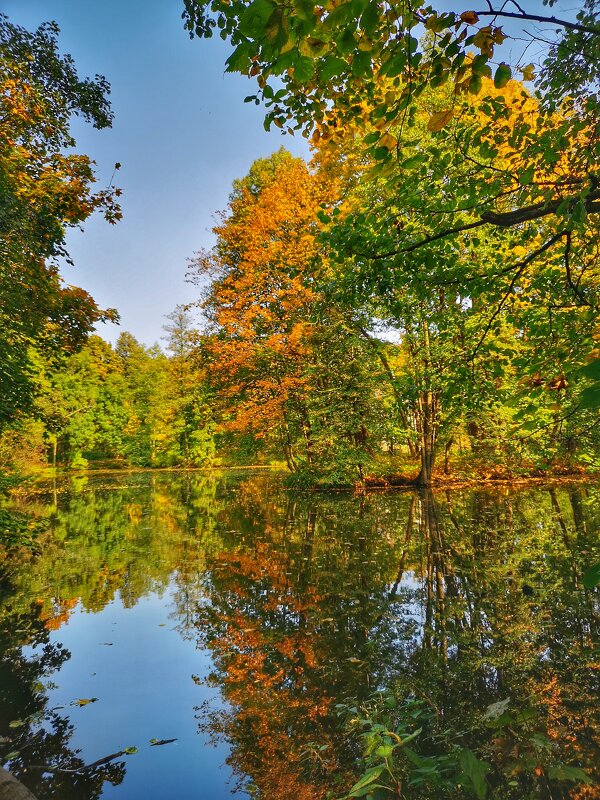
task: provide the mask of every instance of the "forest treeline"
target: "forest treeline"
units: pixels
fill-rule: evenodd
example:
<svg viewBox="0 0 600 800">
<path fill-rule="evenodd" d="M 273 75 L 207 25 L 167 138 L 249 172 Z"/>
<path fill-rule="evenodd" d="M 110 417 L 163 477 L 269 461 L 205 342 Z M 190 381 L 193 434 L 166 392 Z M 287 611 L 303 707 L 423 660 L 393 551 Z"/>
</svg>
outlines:
<svg viewBox="0 0 600 800">
<path fill-rule="evenodd" d="M 0 146 L 3 188 L 1 461 L 5 464 L 36 460 L 82 468 L 92 459 L 139 466 L 206 466 L 216 463 L 283 463 L 297 486 L 413 481 L 428 486 L 440 472 L 497 476 L 571 471 L 597 467 L 600 453 L 599 273 L 596 61 L 599 37 L 594 9 L 587 2 L 576 22 L 563 25 L 571 53 L 579 53 L 576 70 L 559 44 L 549 46 L 534 89 L 537 67 L 494 62 L 494 50 L 507 38 L 497 20 L 488 24 L 475 13 L 445 14 L 431 10 L 395 20 L 406 51 L 389 44 L 377 7 L 354 2 L 314 15 L 310 8 L 284 25 L 277 2 L 254 0 L 238 20 L 241 7 L 185 3 L 189 30 L 207 36 L 216 25 L 238 45 L 227 66 L 258 79 L 259 93 L 246 99 L 267 105 L 267 123 L 309 136 L 313 153 L 309 164 L 282 149 L 255 162 L 235 186 L 215 228 L 216 246 L 193 257 L 189 278 L 198 285 L 198 303 L 176 309 L 167 326 L 167 352 L 143 345 L 124 332 L 114 347 L 89 334 L 100 319 L 115 318 L 115 312 L 100 310 L 85 292 L 62 285 L 57 259 L 65 255 L 65 231 L 100 208 L 111 223 L 119 219 L 118 188 L 93 193 L 94 174 L 88 157 L 62 154 L 70 146 L 69 117 L 80 112 L 99 128 L 111 124 L 104 79 L 80 81 L 69 58 L 58 54 L 56 26 L 44 26 L 32 35 L 2 19 L 2 105 L 7 125 Z M 284 84 L 275 92 L 268 80 L 278 75 Z"/>
</svg>

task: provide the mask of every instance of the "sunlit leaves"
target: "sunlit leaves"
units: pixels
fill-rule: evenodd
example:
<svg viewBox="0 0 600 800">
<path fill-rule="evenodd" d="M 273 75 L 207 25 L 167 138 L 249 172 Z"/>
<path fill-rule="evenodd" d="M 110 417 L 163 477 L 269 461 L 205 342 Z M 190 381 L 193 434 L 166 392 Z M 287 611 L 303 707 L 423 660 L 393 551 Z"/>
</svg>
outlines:
<svg viewBox="0 0 600 800">
<path fill-rule="evenodd" d="M 428 130 L 434 132 L 440 131 L 449 124 L 454 115 L 454 109 L 447 109 L 447 110 L 436 112 L 429 119 L 427 125 Z"/>
</svg>

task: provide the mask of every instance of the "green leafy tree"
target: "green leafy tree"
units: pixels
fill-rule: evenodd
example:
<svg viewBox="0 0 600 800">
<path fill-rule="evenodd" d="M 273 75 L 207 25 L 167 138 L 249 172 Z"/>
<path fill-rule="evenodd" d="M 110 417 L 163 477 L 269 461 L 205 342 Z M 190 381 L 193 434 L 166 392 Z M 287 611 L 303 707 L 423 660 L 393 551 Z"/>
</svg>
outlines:
<svg viewBox="0 0 600 800">
<path fill-rule="evenodd" d="M 53 23 L 43 25 L 32 34 L 0 15 L 0 347 L 2 351 L 0 366 L 0 425 L 5 426 L 32 401 L 32 381 L 31 346 L 52 352 L 77 350 L 98 320 L 115 317 L 115 312 L 100 310 L 88 293 L 80 289 L 64 285 L 59 273 L 57 258 L 66 256 L 65 237 L 68 228 L 79 225 L 96 210 L 102 211 L 109 222 L 116 222 L 121 216 L 116 200 L 119 191 L 111 188 L 95 191 L 92 163 L 88 157 L 70 152 L 75 144 L 68 128 L 72 115 L 80 115 L 99 129 L 109 126 L 112 118 L 107 98 L 109 87 L 104 78 L 80 79 L 70 56 L 61 56 L 58 50 L 58 27 Z"/>
</svg>

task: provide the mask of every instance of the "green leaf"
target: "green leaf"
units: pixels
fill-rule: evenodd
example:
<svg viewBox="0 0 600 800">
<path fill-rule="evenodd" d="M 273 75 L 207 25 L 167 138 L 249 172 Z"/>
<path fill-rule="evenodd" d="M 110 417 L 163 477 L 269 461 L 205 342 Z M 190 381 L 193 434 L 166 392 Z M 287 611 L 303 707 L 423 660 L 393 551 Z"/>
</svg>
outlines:
<svg viewBox="0 0 600 800">
<path fill-rule="evenodd" d="M 581 408 L 586 409 L 596 409 L 600 408 L 600 383 L 584 389 L 579 396 L 579 403 Z"/>
<path fill-rule="evenodd" d="M 415 167 L 419 166 L 424 163 L 427 159 L 426 154 L 422 153 L 418 153 L 408 158 L 400 164 L 401 168 L 406 169 L 411 169 Z"/>
<path fill-rule="evenodd" d="M 248 69 L 250 62 L 250 46 L 248 43 L 244 42 L 236 48 L 226 61 L 226 72 L 232 72 L 245 71 Z"/>
<path fill-rule="evenodd" d="M 525 170 L 519 174 L 518 180 L 521 185 L 530 185 L 533 179 L 535 172 L 535 165 L 531 165 Z"/>
<path fill-rule="evenodd" d="M 364 775 L 359 780 L 351 789 L 347 796 L 348 797 L 360 797 L 364 795 L 363 791 L 367 786 L 372 788 L 372 784 L 379 778 L 386 768 L 385 765 L 379 765 L 366 771 Z"/>
<path fill-rule="evenodd" d="M 500 701 L 490 704 L 487 708 L 484 717 L 487 720 L 492 720 L 496 719 L 502 715 L 506 710 L 510 702 L 510 698 L 506 698 L 505 700 Z"/>
<path fill-rule="evenodd" d="M 511 69 L 509 65 L 503 62 L 502 62 L 496 70 L 494 77 L 494 84 L 497 89 L 501 89 L 507 84 L 511 77 Z"/>
<path fill-rule="evenodd" d="M 305 83 L 312 78 L 314 71 L 314 61 L 310 58 L 301 56 L 295 60 L 293 64 L 294 74 L 294 80 L 298 83 Z"/>
<path fill-rule="evenodd" d="M 318 70 L 320 78 L 325 81 L 329 81 L 332 77 L 343 74 L 347 67 L 347 63 L 344 59 L 334 56 L 328 56 L 321 60 L 318 67 Z"/>
<path fill-rule="evenodd" d="M 138 748 L 135 746 L 125 747 L 124 752 L 125 754 L 129 755 L 138 753 Z"/>
<path fill-rule="evenodd" d="M 560 765 L 549 768 L 548 773 L 548 777 L 552 780 L 564 780 L 591 784 L 592 780 L 583 769 L 576 767 L 572 767 L 564 765 Z"/>
<path fill-rule="evenodd" d="M 352 74 L 358 77 L 370 74 L 371 70 L 371 57 L 368 52 L 358 51 L 353 58 L 351 67 L 352 71 Z"/>
<path fill-rule="evenodd" d="M 488 764 L 479 760 L 469 748 L 463 748 L 459 754 L 459 761 L 463 775 L 468 781 L 479 800 L 484 800 L 487 793 L 487 786 L 485 777 L 490 768 Z"/>
<path fill-rule="evenodd" d="M 264 33 L 268 22 L 276 7 L 274 3 L 269 0 L 254 0 L 245 10 L 240 17 L 238 28 L 241 34 L 252 38 Z"/>
<path fill-rule="evenodd" d="M 361 26 L 366 33 L 370 36 L 375 32 L 380 19 L 380 13 L 378 4 L 375 2 L 370 2 L 361 17 Z"/>
<path fill-rule="evenodd" d="M 592 361 L 581 368 L 580 372 L 584 376 L 596 381 L 600 381 L 600 357 Z"/>
<path fill-rule="evenodd" d="M 600 585 L 600 562 L 593 565 L 587 569 L 583 575 L 582 580 L 583 584 L 585 588 L 592 589 L 599 585 Z"/>
</svg>

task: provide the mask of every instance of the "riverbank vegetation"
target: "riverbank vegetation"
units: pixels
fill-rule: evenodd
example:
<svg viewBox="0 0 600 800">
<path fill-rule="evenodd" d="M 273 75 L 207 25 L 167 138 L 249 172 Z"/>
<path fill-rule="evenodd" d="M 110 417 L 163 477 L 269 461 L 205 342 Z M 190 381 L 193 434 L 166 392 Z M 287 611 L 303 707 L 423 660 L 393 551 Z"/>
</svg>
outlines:
<svg viewBox="0 0 600 800">
<path fill-rule="evenodd" d="M 81 81 L 70 59 L 58 54 L 57 29 L 50 24 L 31 34 L 2 20 L 2 110 L 7 122 L 0 150 L 4 205 L 0 462 L 13 470 L 48 465 L 81 469 L 94 462 L 122 466 L 189 466 L 277 462 L 289 468 L 291 485 L 302 487 L 407 483 L 429 486 L 440 475 L 503 477 L 578 472 L 599 467 L 600 408 L 597 117 L 593 59 L 599 41 L 594 10 L 586 4 L 577 23 L 563 26 L 565 41 L 549 47 L 533 88 L 534 66 L 494 65 L 494 53 L 506 37 L 497 19 L 489 25 L 473 12 L 443 15 L 430 10 L 395 22 L 408 50 L 389 49 L 375 6 L 329 11 L 317 45 L 314 33 L 320 24 L 311 14 L 260 39 L 258 28 L 237 16 L 244 5 L 210 8 L 187 3 L 188 23 L 198 33 L 208 33 L 215 22 L 239 44 L 228 66 L 258 76 L 260 92 L 250 99 L 267 103 L 267 122 L 310 136 L 313 156 L 308 164 L 282 150 L 255 162 L 235 186 L 214 230 L 216 246 L 193 257 L 188 278 L 198 285 L 198 303 L 176 309 L 167 320 L 165 346 L 146 347 L 124 332 L 113 347 L 91 332 L 94 323 L 117 312 L 100 310 L 86 292 L 64 285 L 58 269 L 67 231 L 99 208 L 111 223 L 120 217 L 117 188 L 93 191 L 94 174 L 88 158 L 70 154 L 69 118 L 77 112 L 99 128 L 111 124 L 105 80 Z M 563 71 L 566 41 L 587 68 Z M 249 10 L 275 19 L 278 3 L 256 0 Z M 360 47 L 354 56 L 343 42 L 349 31 Z M 275 93 L 268 80 L 275 75 L 284 82 Z M 413 37 L 420 24 L 423 42 Z"/>
</svg>

